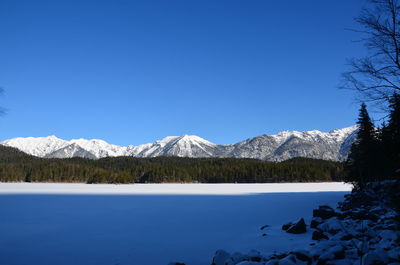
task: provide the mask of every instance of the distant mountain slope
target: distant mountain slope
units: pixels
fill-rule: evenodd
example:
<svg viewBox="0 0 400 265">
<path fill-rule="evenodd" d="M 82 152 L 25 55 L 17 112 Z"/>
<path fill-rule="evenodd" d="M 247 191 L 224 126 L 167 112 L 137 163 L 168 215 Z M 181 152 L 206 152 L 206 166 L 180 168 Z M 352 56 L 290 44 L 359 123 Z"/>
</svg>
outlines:
<svg viewBox="0 0 400 265">
<path fill-rule="evenodd" d="M 0 143 L 0 162 L 6 162 L 22 158 L 29 158 L 33 157 L 29 155 L 24 152 L 20 151 L 19 149 L 7 146 L 1 145 Z"/>
<path fill-rule="evenodd" d="M 2 143 L 7 146 L 14 147 L 28 154 L 40 157 L 43 157 L 50 153 L 51 153 L 68 145 L 67 141 L 60 139 L 55 136 L 49 136 L 47 137 L 30 137 L 24 138 L 20 137 L 7 140 Z"/>
<path fill-rule="evenodd" d="M 54 136 L 34 138 L 33 137 L 23 138 L 15 138 L 2 142 L 3 145 L 17 148 L 22 151 L 38 157 L 57 158 L 82 157 L 96 159 L 106 157 L 124 156 L 145 157 L 167 156 L 190 157 L 221 157 L 252 158 L 271 161 L 281 161 L 296 157 L 304 157 L 331 160 L 342 160 L 347 157 L 351 144 L 355 139 L 356 126 L 340 129 L 325 133 L 316 130 L 304 132 L 290 131 L 286 131 L 273 135 L 263 135 L 248 139 L 238 143 L 229 145 L 218 145 L 196 136 L 182 135 L 184 136 L 170 136 L 156 142 L 135 146 L 121 146 L 109 144 L 105 141 L 93 139 L 94 140 L 78 139 L 67 141 L 58 138 Z"/>
<path fill-rule="evenodd" d="M 216 145 L 197 136 L 182 135 L 184 136 L 171 136 L 155 142 L 154 143 L 137 146 L 132 146 L 128 147 L 127 155 L 138 157 L 170 156 L 189 157 L 214 157 Z"/>
<path fill-rule="evenodd" d="M 62 148 L 54 151 L 44 156 L 46 158 L 65 158 L 80 157 L 85 158 L 95 159 L 99 158 L 97 157 L 92 153 L 79 146 L 78 144 L 73 143 Z"/>
</svg>

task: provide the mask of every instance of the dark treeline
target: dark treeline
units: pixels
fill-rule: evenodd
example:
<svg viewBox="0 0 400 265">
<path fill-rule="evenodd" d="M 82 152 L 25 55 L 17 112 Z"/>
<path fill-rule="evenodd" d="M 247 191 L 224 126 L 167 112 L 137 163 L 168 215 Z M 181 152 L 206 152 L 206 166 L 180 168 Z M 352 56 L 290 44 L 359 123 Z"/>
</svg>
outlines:
<svg viewBox="0 0 400 265">
<path fill-rule="evenodd" d="M 222 158 L 190 158 L 168 157 L 143 158 L 125 157 L 117 157 L 94 160 L 81 158 L 61 159 L 44 159 L 30 156 L 12 148 L 0 146 L 0 181 L 35 182 L 73 182 L 96 183 L 146 183 L 179 182 L 222 183 L 254 183 L 277 182 L 304 182 L 327 181 L 343 181 L 343 165 L 338 162 L 300 158 L 293 159 L 279 163 L 248 159 Z"/>
<path fill-rule="evenodd" d="M 352 145 L 350 154 L 346 163 L 346 181 L 352 182 L 361 189 L 368 181 L 376 181 L 388 179 L 398 178 L 400 169 L 400 95 L 396 93 L 389 98 L 389 112 L 387 124 L 384 123 L 380 128 L 376 128 L 371 120 L 366 108 L 366 104 L 362 104 L 359 113 L 357 140 Z"/>
</svg>

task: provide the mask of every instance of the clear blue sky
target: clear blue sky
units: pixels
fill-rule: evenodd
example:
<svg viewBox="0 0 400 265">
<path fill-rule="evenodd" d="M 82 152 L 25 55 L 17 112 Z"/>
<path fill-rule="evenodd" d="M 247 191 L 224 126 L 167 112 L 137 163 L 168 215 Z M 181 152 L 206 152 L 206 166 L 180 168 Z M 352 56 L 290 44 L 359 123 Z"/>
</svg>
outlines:
<svg viewBox="0 0 400 265">
<path fill-rule="evenodd" d="M 340 73 L 346 70 L 346 58 L 365 55 L 365 50 L 361 43 L 354 42 L 359 36 L 345 28 L 356 28 L 353 18 L 358 15 L 365 1 L 361 0 L 266 1 L 262 0 L 238 1 L 197 0 L 167 1 L 87 1 L 83 0 L 43 1 L 0 0 L 0 85 L 6 92 L 0 99 L 0 105 L 8 109 L 8 114 L 0 119 L 0 140 L 16 137 L 55 135 L 64 139 L 81 138 L 99 138 L 115 144 L 125 145 L 151 142 L 169 135 L 195 134 L 216 143 L 233 143 L 253 136 L 285 130 L 307 130 L 318 129 L 324 131 L 353 125 L 357 117 L 358 105 L 354 103 L 354 93 L 337 89 L 340 79 Z"/>
</svg>

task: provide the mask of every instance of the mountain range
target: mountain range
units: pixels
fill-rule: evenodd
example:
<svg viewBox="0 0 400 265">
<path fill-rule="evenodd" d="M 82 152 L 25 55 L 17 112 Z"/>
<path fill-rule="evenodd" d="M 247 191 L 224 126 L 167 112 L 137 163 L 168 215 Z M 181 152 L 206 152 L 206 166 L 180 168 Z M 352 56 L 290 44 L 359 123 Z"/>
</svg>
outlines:
<svg viewBox="0 0 400 265">
<path fill-rule="evenodd" d="M 45 158 L 60 158 L 83 157 L 93 159 L 97 159 L 105 157 L 125 156 L 144 157 L 169 156 L 190 157 L 222 157 L 251 158 L 272 161 L 281 161 L 296 157 L 305 157 L 338 161 L 344 160 L 347 156 L 351 145 L 355 140 L 357 127 L 352 126 L 346 128 L 323 132 L 316 130 L 303 132 L 293 131 L 286 131 L 273 135 L 266 134 L 245 140 L 234 144 L 222 145 L 215 144 L 194 135 L 170 136 L 152 143 L 144 144 L 137 146 L 121 146 L 110 144 L 102 140 L 93 139 L 89 140 L 83 139 L 63 140 L 55 136 L 16 138 L 6 140 L 0 144 L 16 148 L 28 154 Z"/>
</svg>

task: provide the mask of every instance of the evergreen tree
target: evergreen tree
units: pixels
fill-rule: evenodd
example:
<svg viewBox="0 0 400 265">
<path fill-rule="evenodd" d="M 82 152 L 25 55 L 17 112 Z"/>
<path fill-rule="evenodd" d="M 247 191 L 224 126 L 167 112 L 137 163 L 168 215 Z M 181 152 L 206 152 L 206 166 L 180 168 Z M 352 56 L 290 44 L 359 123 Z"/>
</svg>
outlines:
<svg viewBox="0 0 400 265">
<path fill-rule="evenodd" d="M 351 148 L 350 154 L 347 160 L 346 167 L 348 174 L 346 180 L 355 184 L 358 188 L 362 188 L 366 182 L 377 179 L 379 172 L 377 163 L 378 153 L 378 144 L 375 129 L 369 115 L 365 104 L 363 103 L 359 111 L 358 127 L 357 138 Z"/>
<path fill-rule="evenodd" d="M 127 157 L 111 157 L 95 160 L 80 158 L 52 159 L 33 157 L 13 148 L 0 145 L 0 181 L 58 182 L 114 183 L 157 182 L 199 182 L 203 183 L 230 182 L 246 183 L 251 182 L 281 182 L 294 181 L 298 182 L 319 181 L 342 181 L 344 175 L 343 164 L 339 162 L 321 160 L 306 158 L 297 158 L 279 162 L 271 162 L 252 159 L 220 158 L 192 158 L 170 157 L 143 158 Z"/>
<path fill-rule="evenodd" d="M 29 171 L 25 176 L 24 181 L 27 182 L 31 182 L 31 174 Z"/>
<path fill-rule="evenodd" d="M 385 159 L 386 160 L 384 164 L 387 176 L 390 177 L 393 175 L 396 170 L 400 168 L 400 95 L 396 93 L 391 96 L 389 103 L 389 107 L 390 109 L 388 125 L 382 129 L 382 147 L 384 151 Z"/>
</svg>

